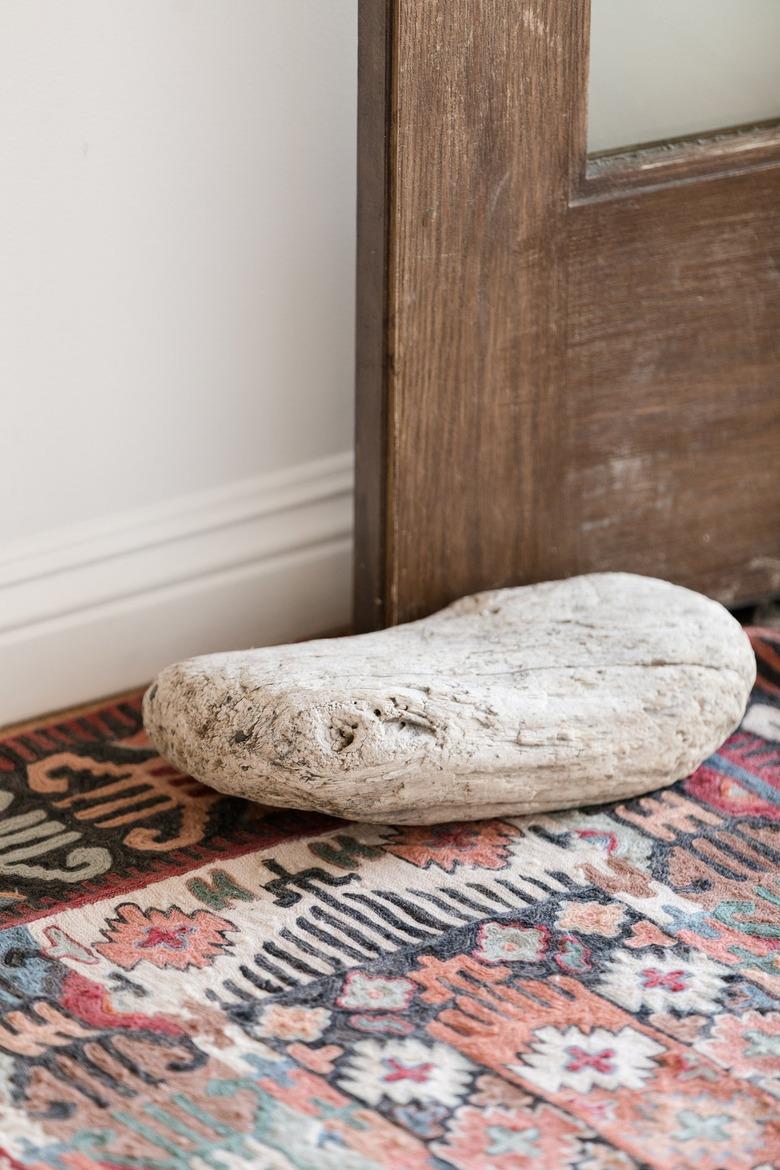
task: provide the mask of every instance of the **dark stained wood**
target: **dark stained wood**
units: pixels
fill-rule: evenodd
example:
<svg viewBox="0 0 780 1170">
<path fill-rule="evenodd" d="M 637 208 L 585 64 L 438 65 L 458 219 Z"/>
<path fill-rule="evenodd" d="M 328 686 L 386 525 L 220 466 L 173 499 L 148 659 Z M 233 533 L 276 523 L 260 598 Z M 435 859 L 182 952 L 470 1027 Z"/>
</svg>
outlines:
<svg viewBox="0 0 780 1170">
<path fill-rule="evenodd" d="M 752 126 L 738 127 L 703 134 L 694 139 L 682 138 L 593 155 L 588 158 L 579 193 L 588 201 L 599 195 L 610 198 L 626 190 L 688 181 L 712 175 L 735 174 L 776 165 L 780 148 L 780 123 L 773 121 Z"/>
<path fill-rule="evenodd" d="M 358 413 L 365 417 L 366 401 L 384 397 L 387 422 L 384 563 L 374 576 L 375 590 L 385 590 L 385 622 L 401 621 L 484 584 L 514 581 L 521 548 L 524 564 L 544 576 L 550 555 L 549 532 L 561 529 L 561 499 L 556 487 L 557 399 L 563 387 L 563 336 L 566 238 L 562 230 L 570 187 L 571 109 L 579 64 L 570 57 L 583 4 L 550 5 L 544 0 L 517 6 L 502 0 L 395 1 L 384 7 L 392 12 L 394 89 L 389 144 L 393 239 L 387 290 L 389 310 L 384 385 L 376 373 L 358 381 Z M 358 526 L 358 560 L 361 564 L 380 521 L 375 517 Z M 475 524 L 474 497 L 488 501 L 489 516 Z M 363 628 L 365 604 L 358 585 L 358 628 Z M 358 299 L 365 278 L 359 271 Z"/>
<path fill-rule="evenodd" d="M 598 202 L 573 208 L 570 221 L 568 403 L 570 439 L 563 471 L 576 504 L 570 517 L 572 563 L 578 572 L 611 566 L 668 577 L 719 597 L 729 604 L 740 604 L 780 591 L 780 167 L 702 182 L 682 190 L 673 185 L 609 203 Z"/>
<path fill-rule="evenodd" d="M 358 427 L 357 626 L 363 629 L 422 616 L 464 592 L 600 569 L 627 569 L 670 577 L 737 605 L 780 592 L 780 135 L 770 126 L 586 160 L 585 109 L 589 3 L 578 0 L 364 0 L 375 48 L 383 36 L 385 73 L 371 92 L 370 119 L 383 149 L 361 182 L 382 208 L 382 359 L 358 365 Z M 360 328 L 376 342 L 377 309 L 370 285 L 381 269 L 364 244 L 358 286 Z"/>
<path fill-rule="evenodd" d="M 387 0 L 358 0 L 358 145 L 356 367 L 356 453 L 355 527 L 360 536 L 355 548 L 354 579 L 354 622 L 357 630 L 376 628 L 385 625 L 385 599 L 387 460 L 389 327 L 388 314 L 391 206 L 393 4 Z"/>
</svg>

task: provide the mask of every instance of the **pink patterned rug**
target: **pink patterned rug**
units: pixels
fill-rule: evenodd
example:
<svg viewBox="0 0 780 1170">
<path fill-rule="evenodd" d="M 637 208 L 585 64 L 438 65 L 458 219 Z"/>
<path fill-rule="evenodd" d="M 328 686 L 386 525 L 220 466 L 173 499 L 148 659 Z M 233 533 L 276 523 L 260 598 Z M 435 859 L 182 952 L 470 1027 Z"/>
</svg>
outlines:
<svg viewBox="0 0 780 1170">
<path fill-rule="evenodd" d="M 424 828 L 355 825 L 297 813 L 266 810 L 218 795 L 170 769 L 152 752 L 141 728 L 138 695 L 8 733 L 0 746 L 0 1165 L 17 1170 L 424 1170 L 634 1170 L 769 1170 L 780 1162 L 780 878 L 780 634 L 754 631 L 760 675 L 743 727 L 691 777 L 663 792 L 628 803 L 571 813 Z"/>
</svg>

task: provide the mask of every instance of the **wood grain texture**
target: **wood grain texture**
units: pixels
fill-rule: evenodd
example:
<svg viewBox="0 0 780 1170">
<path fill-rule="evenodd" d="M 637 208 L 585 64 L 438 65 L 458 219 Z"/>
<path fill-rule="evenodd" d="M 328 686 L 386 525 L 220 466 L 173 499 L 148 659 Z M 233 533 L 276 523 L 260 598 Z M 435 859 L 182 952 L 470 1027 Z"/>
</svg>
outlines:
<svg viewBox="0 0 780 1170">
<path fill-rule="evenodd" d="M 144 698 L 144 723 L 154 746 L 178 769 L 224 792 L 270 805 L 314 810 L 353 820 L 400 824 L 422 824 L 529 813 L 633 797 L 689 775 L 738 725 L 756 677 L 755 655 L 741 625 L 716 602 L 663 581 L 625 574 L 596 574 L 464 597 L 434 616 L 366 635 L 198 657 L 163 669 Z"/>
<path fill-rule="evenodd" d="M 384 341 L 382 368 L 358 379 L 358 444 L 373 450 L 371 470 L 359 478 L 359 493 L 370 482 L 372 503 L 357 520 L 358 562 L 371 566 L 358 582 L 357 629 L 413 619 L 476 589 L 526 583 L 599 569 L 626 569 L 669 577 L 737 605 L 780 591 L 780 253 L 780 139 L 771 126 L 588 163 L 584 138 L 589 4 L 583 0 L 363 0 L 382 20 L 386 58 L 383 176 L 385 198 Z M 361 428 L 373 411 L 383 422 Z"/>
<path fill-rule="evenodd" d="M 527 580 L 553 575 L 557 533 L 563 532 L 563 501 L 558 487 L 560 396 L 564 386 L 565 232 L 571 151 L 569 117 L 578 82 L 569 57 L 581 4 L 551 5 L 543 0 L 516 6 L 501 0 L 454 0 L 425 4 L 402 0 L 397 5 L 395 277 L 392 293 L 391 483 L 388 504 L 388 620 L 407 620 L 484 585 L 500 586 L 515 582 L 520 560 Z"/>
<path fill-rule="evenodd" d="M 358 0 L 358 124 L 356 355 L 356 443 L 355 529 L 361 535 L 356 543 L 354 567 L 354 618 L 356 629 L 371 629 L 385 624 L 385 597 L 388 397 L 388 348 L 390 341 L 388 315 L 391 214 L 392 145 L 393 5 L 387 0 Z"/>
<path fill-rule="evenodd" d="M 780 169 L 702 181 L 684 190 L 671 186 L 608 203 L 598 202 L 573 209 L 570 221 L 570 279 L 567 410 L 571 439 L 563 469 L 576 507 L 570 517 L 572 561 L 580 572 L 612 563 L 629 570 L 666 576 L 735 604 L 780 592 Z"/>
<path fill-rule="evenodd" d="M 683 138 L 601 153 L 588 157 L 579 193 L 587 200 L 600 195 L 609 198 L 627 189 L 633 190 L 671 182 L 678 183 L 712 175 L 713 173 L 734 174 L 775 165 L 780 149 L 780 122 L 772 121 L 749 126 L 735 127 L 699 135 L 695 138 Z"/>
</svg>

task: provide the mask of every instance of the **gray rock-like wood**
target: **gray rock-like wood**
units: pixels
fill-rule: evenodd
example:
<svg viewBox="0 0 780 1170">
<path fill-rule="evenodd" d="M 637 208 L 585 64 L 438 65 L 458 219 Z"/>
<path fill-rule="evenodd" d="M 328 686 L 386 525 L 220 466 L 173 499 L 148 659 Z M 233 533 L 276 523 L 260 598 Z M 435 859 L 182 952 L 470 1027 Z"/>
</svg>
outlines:
<svg viewBox="0 0 780 1170">
<path fill-rule="evenodd" d="M 144 698 L 144 722 L 155 746 L 177 767 L 216 788 L 267 804 L 317 810 L 356 820 L 415 824 L 535 812 L 625 798 L 667 785 L 693 771 L 739 724 L 756 673 L 749 641 L 738 623 L 717 602 L 660 580 L 612 572 L 472 595 L 423 620 L 372 634 L 196 658 L 164 669 Z"/>
</svg>

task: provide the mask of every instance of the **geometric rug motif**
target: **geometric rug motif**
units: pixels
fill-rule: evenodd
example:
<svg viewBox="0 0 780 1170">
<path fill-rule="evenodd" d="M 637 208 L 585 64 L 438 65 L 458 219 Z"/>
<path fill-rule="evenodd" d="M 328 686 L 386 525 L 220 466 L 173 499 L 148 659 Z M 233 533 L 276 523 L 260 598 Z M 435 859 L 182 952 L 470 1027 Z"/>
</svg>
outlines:
<svg viewBox="0 0 780 1170">
<path fill-rule="evenodd" d="M 228 799 L 177 773 L 154 754 L 141 728 L 139 694 L 9 732 L 0 744 L 0 1169 L 9 1170 L 601 1170 L 770 1170 L 780 1162 L 780 640 L 776 630 L 752 630 L 760 674 L 741 728 L 691 776 L 668 789 L 628 802 L 571 812 L 419 828 L 356 824 Z"/>
</svg>

